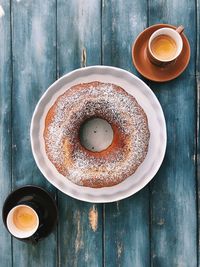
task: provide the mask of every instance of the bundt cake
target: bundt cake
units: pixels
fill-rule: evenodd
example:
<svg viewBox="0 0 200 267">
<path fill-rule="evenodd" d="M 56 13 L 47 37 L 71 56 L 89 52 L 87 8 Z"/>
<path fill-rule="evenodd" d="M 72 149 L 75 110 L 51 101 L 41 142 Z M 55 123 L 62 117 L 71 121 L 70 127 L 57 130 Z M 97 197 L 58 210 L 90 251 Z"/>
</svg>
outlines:
<svg viewBox="0 0 200 267">
<path fill-rule="evenodd" d="M 94 81 L 89 83 L 84 83 L 75 85 L 65 91 L 65 93 L 59 96 L 48 112 L 45 121 L 44 137 L 46 153 L 48 157 L 59 173 L 66 177 L 72 182 L 81 186 L 96 188 L 113 186 L 121 182 L 134 173 L 145 158 L 147 153 L 150 135 L 146 113 L 137 102 L 135 98 L 118 85 Z M 113 132 L 113 140 L 109 147 L 99 152 L 86 149 L 81 143 L 80 130 L 84 122 L 91 118 L 100 118 L 105 120 L 111 125 Z"/>
</svg>

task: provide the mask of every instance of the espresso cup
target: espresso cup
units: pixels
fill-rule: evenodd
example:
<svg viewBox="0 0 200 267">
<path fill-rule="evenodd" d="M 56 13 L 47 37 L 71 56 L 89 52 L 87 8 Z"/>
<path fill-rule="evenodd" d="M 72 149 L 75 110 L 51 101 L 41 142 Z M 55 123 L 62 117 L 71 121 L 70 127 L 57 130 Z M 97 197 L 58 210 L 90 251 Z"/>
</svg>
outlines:
<svg viewBox="0 0 200 267">
<path fill-rule="evenodd" d="M 183 48 L 183 43 L 181 35 L 182 31 L 183 32 L 184 28 L 183 26 L 179 26 L 176 30 L 174 29 L 165 27 L 157 30 L 151 35 L 149 41 L 148 40 L 147 54 L 149 59 L 152 63 L 157 65 L 160 66 L 164 66 L 173 62 L 179 57 Z"/>
<path fill-rule="evenodd" d="M 22 204 L 23 205 L 18 205 L 11 209 L 8 214 L 6 219 L 7 227 L 10 233 L 14 236 L 18 238 L 27 238 L 33 236 L 34 234 L 37 230 L 39 226 L 39 217 L 37 213 L 32 207 L 28 205 Z"/>
</svg>

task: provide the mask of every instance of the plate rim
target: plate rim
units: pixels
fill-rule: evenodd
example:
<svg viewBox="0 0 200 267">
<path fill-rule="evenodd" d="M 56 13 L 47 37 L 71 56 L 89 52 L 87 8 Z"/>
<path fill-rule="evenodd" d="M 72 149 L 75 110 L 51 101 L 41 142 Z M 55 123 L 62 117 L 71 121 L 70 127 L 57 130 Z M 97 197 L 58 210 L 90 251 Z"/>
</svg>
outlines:
<svg viewBox="0 0 200 267">
<path fill-rule="evenodd" d="M 166 123 L 164 113 L 161 105 L 156 96 L 149 86 L 143 81 L 138 77 L 132 73 L 126 70 L 116 67 L 101 65 L 93 65 L 95 66 L 90 66 L 73 70 L 65 74 L 49 86 L 39 99 L 36 105 L 32 116 L 30 128 L 30 134 L 31 148 L 34 159 L 38 168 L 45 178 L 55 187 L 66 195 L 79 200 L 88 202 L 93 203 L 109 203 L 121 200 L 129 197 L 136 193 L 146 186 L 153 178 L 156 174 L 160 168 L 164 159 L 166 151 L 167 141 L 167 134 Z M 100 197 L 96 200 L 92 199 L 88 199 L 87 197 L 76 195 L 70 192 L 66 192 L 62 187 L 57 185 L 55 181 L 52 181 L 52 179 L 48 178 L 39 162 L 37 155 L 38 154 L 34 146 L 33 129 L 34 131 L 34 121 L 41 103 L 52 87 L 55 87 L 56 85 L 67 77 L 76 73 L 83 71 L 87 69 L 88 70 L 108 69 L 111 71 L 118 71 L 122 72 L 141 83 L 144 88 L 148 91 L 156 102 L 159 107 L 161 114 L 163 124 L 163 128 L 162 130 L 164 134 L 163 152 L 161 157 L 152 175 L 148 176 L 148 179 L 143 180 L 137 188 L 134 188 L 127 193 L 122 196 L 115 197 L 111 199 L 99 199 Z"/>
</svg>

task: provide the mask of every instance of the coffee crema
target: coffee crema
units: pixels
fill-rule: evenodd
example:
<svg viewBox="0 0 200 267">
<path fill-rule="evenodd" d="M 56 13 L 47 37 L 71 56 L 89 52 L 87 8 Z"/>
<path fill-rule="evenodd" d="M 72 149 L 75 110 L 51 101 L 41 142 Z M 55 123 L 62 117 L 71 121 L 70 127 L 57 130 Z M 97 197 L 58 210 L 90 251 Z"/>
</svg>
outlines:
<svg viewBox="0 0 200 267">
<path fill-rule="evenodd" d="M 160 59 L 161 60 L 168 60 L 172 59 L 176 56 L 177 50 L 176 42 L 169 36 L 167 35 L 162 34 L 154 38 L 151 43 L 151 48 L 152 52 L 156 58 Z"/>
<path fill-rule="evenodd" d="M 19 207 L 14 211 L 13 218 L 13 222 L 17 228 L 21 230 L 25 230 L 25 231 L 34 229 L 37 225 L 37 217 L 33 210 L 30 208 L 26 206 L 22 206 L 24 207 Z"/>
</svg>

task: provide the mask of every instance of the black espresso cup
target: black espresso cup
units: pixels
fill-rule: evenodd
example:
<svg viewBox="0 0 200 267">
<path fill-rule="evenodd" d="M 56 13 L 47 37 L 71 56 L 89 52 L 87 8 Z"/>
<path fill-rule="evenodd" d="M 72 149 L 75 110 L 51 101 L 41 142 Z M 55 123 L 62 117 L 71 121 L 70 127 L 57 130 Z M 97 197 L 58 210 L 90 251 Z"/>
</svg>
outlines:
<svg viewBox="0 0 200 267">
<path fill-rule="evenodd" d="M 40 187 L 31 185 L 27 185 L 19 188 L 11 193 L 7 198 L 4 203 L 2 213 L 3 220 L 6 227 L 10 234 L 16 238 L 23 241 L 30 242 L 34 244 L 43 238 L 49 235 L 53 230 L 58 220 L 58 212 L 56 204 L 54 200 L 49 193 Z"/>
</svg>

